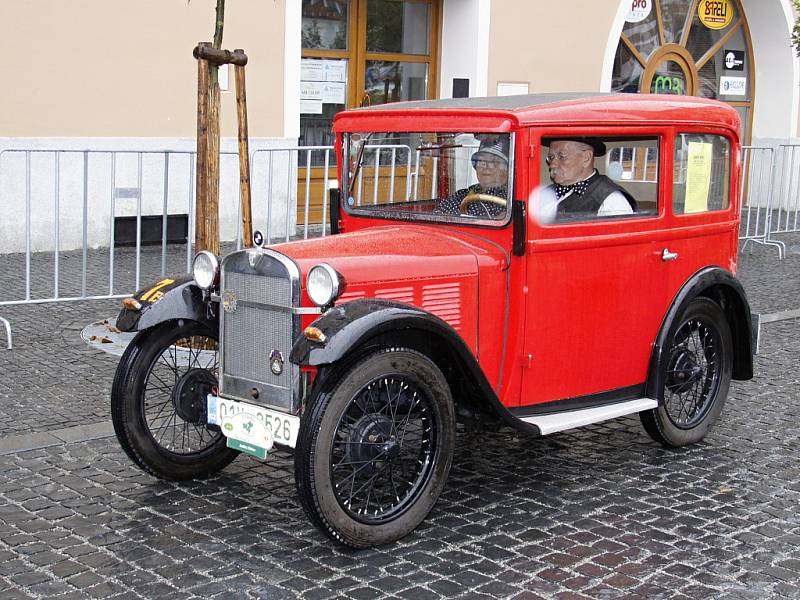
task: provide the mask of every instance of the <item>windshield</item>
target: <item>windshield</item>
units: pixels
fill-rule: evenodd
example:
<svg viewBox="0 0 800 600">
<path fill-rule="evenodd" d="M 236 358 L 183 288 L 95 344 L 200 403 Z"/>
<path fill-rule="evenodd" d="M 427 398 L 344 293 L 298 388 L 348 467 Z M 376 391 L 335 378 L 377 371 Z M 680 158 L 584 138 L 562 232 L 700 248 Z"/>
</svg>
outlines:
<svg viewBox="0 0 800 600">
<path fill-rule="evenodd" d="M 346 152 L 345 173 L 346 207 L 351 212 L 406 219 L 504 222 L 508 216 L 513 160 L 512 136 L 508 134 L 455 132 L 406 132 L 380 133 L 349 133 L 345 139 Z"/>
</svg>

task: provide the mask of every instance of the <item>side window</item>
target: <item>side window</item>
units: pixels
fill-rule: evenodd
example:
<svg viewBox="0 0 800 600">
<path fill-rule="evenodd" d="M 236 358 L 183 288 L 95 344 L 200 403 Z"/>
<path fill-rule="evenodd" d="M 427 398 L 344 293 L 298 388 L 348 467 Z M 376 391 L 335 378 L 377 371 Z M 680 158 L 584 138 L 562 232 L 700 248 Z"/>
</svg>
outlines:
<svg viewBox="0 0 800 600">
<path fill-rule="evenodd" d="M 730 207 L 730 144 L 727 138 L 718 135 L 706 134 L 680 133 L 675 144 L 673 196 L 673 210 L 675 214 L 685 214 L 724 210 Z"/>
<path fill-rule="evenodd" d="M 542 180 L 536 191 L 535 205 L 539 220 L 544 223 L 579 222 L 647 216 L 658 214 L 659 139 L 655 137 L 578 136 L 566 137 L 552 137 L 542 138 L 541 166 Z"/>
</svg>

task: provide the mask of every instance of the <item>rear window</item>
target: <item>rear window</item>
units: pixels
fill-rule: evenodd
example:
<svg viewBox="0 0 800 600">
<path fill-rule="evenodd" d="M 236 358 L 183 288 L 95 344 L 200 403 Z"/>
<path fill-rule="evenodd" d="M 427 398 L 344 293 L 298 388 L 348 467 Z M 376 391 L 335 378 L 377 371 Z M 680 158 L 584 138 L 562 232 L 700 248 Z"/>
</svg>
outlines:
<svg viewBox="0 0 800 600">
<path fill-rule="evenodd" d="M 680 133 L 675 142 L 673 201 L 673 210 L 675 214 L 687 214 L 724 210 L 730 207 L 730 164 L 731 156 L 729 139 L 719 135 L 707 134 Z"/>
</svg>

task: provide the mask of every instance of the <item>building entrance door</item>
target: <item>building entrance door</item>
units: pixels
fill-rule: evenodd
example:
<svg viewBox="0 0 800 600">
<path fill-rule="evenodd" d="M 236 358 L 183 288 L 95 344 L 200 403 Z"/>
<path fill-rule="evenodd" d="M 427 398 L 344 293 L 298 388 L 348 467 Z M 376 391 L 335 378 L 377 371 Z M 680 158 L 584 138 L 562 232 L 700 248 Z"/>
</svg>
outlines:
<svg viewBox="0 0 800 600">
<path fill-rule="evenodd" d="M 435 97 L 439 23 L 441 0 L 302 0 L 302 40 L 300 118 L 300 146 L 332 146 L 334 138 L 331 130 L 334 115 L 341 110 L 358 106 L 377 105 L 395 101 L 429 99 Z M 322 223 L 325 182 L 336 177 L 335 157 L 332 152 L 314 151 L 299 157 L 297 191 L 297 223 Z M 309 201 L 306 215 L 306 196 Z"/>
</svg>

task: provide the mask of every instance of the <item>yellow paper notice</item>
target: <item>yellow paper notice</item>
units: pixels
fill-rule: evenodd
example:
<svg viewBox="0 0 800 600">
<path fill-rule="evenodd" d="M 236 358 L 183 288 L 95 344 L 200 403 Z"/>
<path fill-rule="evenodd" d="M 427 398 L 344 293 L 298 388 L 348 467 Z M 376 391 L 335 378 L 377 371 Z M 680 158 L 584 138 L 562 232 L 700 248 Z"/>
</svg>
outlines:
<svg viewBox="0 0 800 600">
<path fill-rule="evenodd" d="M 713 147 L 711 143 L 689 142 L 688 149 L 686 184 L 686 191 L 684 213 L 691 213 L 708 211 L 708 199 L 710 184 L 711 167 Z"/>
</svg>

